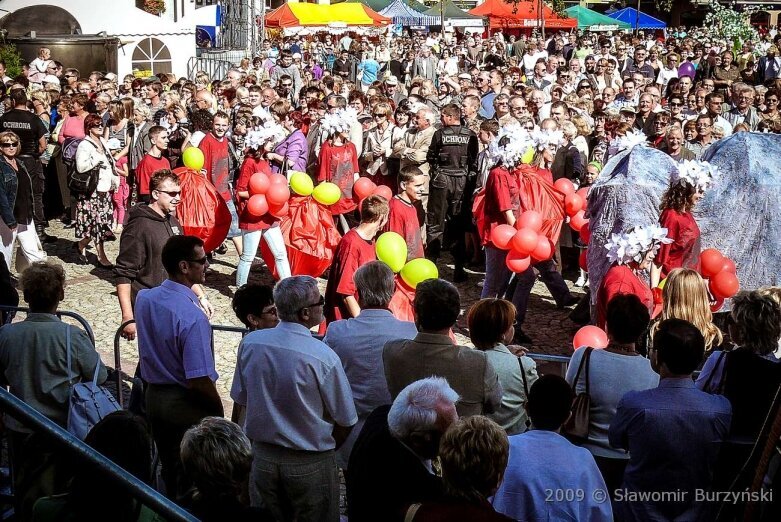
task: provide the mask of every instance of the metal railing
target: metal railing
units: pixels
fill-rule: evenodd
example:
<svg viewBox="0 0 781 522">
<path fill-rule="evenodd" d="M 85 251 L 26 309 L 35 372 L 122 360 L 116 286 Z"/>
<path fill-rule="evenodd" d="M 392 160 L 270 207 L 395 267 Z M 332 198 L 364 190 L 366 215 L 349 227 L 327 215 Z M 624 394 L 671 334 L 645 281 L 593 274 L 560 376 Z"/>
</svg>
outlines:
<svg viewBox="0 0 781 522">
<path fill-rule="evenodd" d="M 190 80 L 195 80 L 195 76 L 197 72 L 202 70 L 206 72 L 210 78 L 225 78 L 229 70 L 233 67 L 233 63 L 229 61 L 214 58 L 200 57 L 192 57 L 188 60 L 187 67 L 187 75 Z"/>
<path fill-rule="evenodd" d="M 113 462 L 13 395 L 5 389 L 0 386 L 0 410 L 36 432 L 50 439 L 64 450 L 78 458 L 80 462 L 85 462 L 91 465 L 120 488 L 128 492 L 141 503 L 169 521 L 178 522 L 197 522 L 198 519 Z"/>
<path fill-rule="evenodd" d="M 527 353 L 526 355 L 537 363 L 544 363 L 559 364 L 559 374 L 565 377 L 571 358 L 568 356 L 563 356 L 543 354 Z"/>
<path fill-rule="evenodd" d="M 95 345 L 95 335 L 90 325 L 84 317 L 74 312 L 58 310 L 55 314 L 58 318 L 69 317 L 77 321 L 83 328 L 89 337 L 94 347 Z M 19 312 L 30 313 L 29 308 L 23 307 L 17 307 L 4 305 L 0 305 L 0 311 L 6 312 Z M 5 324 L 9 324 L 14 317 L 10 313 L 6 320 Z"/>
</svg>

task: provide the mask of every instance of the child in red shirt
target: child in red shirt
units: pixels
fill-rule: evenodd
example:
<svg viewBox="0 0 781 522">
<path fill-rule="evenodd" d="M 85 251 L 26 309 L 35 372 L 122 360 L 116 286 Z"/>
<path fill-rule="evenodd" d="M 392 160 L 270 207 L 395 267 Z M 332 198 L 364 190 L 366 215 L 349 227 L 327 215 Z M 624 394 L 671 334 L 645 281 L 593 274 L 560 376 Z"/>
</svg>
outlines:
<svg viewBox="0 0 781 522">
<path fill-rule="evenodd" d="M 333 216 L 340 216 L 339 221 L 345 233 L 349 228 L 348 222 L 343 215 L 353 212 L 357 206 L 353 199 L 352 186 L 359 176 L 358 154 L 355 145 L 349 140 L 350 128 L 333 129 L 328 138 L 321 147 L 319 158 L 318 182 L 327 181 L 334 183 L 341 189 L 341 199 L 330 207 L 331 212 Z"/>
<path fill-rule="evenodd" d="M 346 233 L 337 246 L 330 269 L 325 296 L 324 314 L 327 323 L 337 320 L 355 317 L 360 313 L 353 276 L 356 270 L 364 264 L 377 259 L 375 249 L 374 239 L 378 232 L 384 228 L 388 219 L 388 201 L 381 196 L 373 195 L 365 198 L 361 205 L 361 221 L 359 225 Z"/>
<path fill-rule="evenodd" d="M 396 232 L 404 238 L 407 244 L 408 250 L 407 261 L 424 257 L 424 251 L 420 223 L 419 212 L 422 212 L 422 207 L 418 204 L 425 189 L 426 177 L 417 166 L 406 166 L 399 174 L 399 179 L 401 190 L 399 194 L 392 198 L 389 204 L 389 217 L 385 230 Z"/>
</svg>

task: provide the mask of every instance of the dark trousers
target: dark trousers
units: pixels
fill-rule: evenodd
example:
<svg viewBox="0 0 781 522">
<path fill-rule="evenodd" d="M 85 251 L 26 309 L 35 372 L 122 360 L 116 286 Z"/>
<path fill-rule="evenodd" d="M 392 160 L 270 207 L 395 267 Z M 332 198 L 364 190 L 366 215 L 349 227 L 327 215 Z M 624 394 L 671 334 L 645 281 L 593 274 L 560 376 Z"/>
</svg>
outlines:
<svg viewBox="0 0 781 522">
<path fill-rule="evenodd" d="M 568 300 L 571 294 L 561 275 L 557 270 L 553 260 L 547 260 L 532 264 L 528 269 L 521 273 L 515 274 L 517 282 L 513 288 L 510 282 L 513 273 L 506 267 L 506 259 L 508 252 L 497 248 L 491 245 L 486 245 L 486 275 L 482 292 L 480 298 L 503 298 L 507 292 L 507 298 L 512 301 L 517 310 L 516 321 L 516 326 L 521 326 L 524 321 L 530 294 L 536 279 L 535 268 L 539 273 L 539 277 L 547 287 L 557 304 L 562 305 Z"/>
<path fill-rule="evenodd" d="M 456 269 L 463 265 L 463 255 L 457 255 L 458 251 L 463 251 L 463 237 L 465 231 L 458 220 L 460 214 L 467 177 L 463 175 L 459 176 L 447 175 L 438 171 L 430 180 L 428 203 L 427 207 L 426 250 L 426 257 L 436 262 L 441 252 L 444 238 L 446 223 L 450 228 L 449 232 L 455 240 L 454 257 L 462 259 L 456 259 Z M 462 244 L 459 249 L 459 240 Z"/>
<path fill-rule="evenodd" d="M 36 231 L 41 231 L 45 229 L 48 223 L 47 223 L 44 212 L 43 199 L 45 184 L 45 179 L 43 166 L 39 158 L 26 155 L 17 157 L 25 166 L 31 177 L 33 201 L 33 220 L 35 225 Z"/>
<path fill-rule="evenodd" d="M 160 385 L 147 383 L 145 393 L 147 415 L 162 466 L 162 477 L 166 487 L 166 494 L 170 499 L 175 500 L 184 496 L 192 483 L 184 477 L 180 457 L 180 444 L 185 432 L 207 416 L 223 416 L 221 411 L 209 411 L 203 407 L 190 390 L 178 385 Z"/>
<path fill-rule="evenodd" d="M 619 459 L 602 457 L 594 455 L 594 460 L 602 475 L 607 487 L 609 493 L 612 501 L 615 490 L 621 487 L 626 466 L 629 462 L 629 459 Z"/>
</svg>

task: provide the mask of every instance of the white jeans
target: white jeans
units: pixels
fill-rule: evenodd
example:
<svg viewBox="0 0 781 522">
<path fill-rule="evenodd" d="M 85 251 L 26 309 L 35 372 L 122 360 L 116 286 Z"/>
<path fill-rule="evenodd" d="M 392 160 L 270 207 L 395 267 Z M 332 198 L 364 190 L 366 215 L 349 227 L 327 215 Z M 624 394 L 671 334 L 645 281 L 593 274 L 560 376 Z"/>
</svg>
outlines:
<svg viewBox="0 0 781 522">
<path fill-rule="evenodd" d="M 43 249 L 37 234 L 32 220 L 25 224 L 19 223 L 16 229 L 12 231 L 8 227 L 1 219 L 0 221 L 0 250 L 10 271 L 14 244 L 17 239 L 19 243 L 19 248 L 18 253 L 22 253 L 23 263 L 17 262 L 17 272 L 21 272 L 29 264 L 38 261 L 46 260 L 47 256 Z"/>
<path fill-rule="evenodd" d="M 291 276 L 291 271 L 287 255 L 286 246 L 280 228 L 277 226 L 264 230 L 248 231 L 242 231 L 242 252 L 237 269 L 236 279 L 236 283 L 239 287 L 247 283 L 252 263 L 255 257 L 260 243 L 261 237 L 265 241 L 274 257 L 277 273 L 280 280 Z"/>
</svg>

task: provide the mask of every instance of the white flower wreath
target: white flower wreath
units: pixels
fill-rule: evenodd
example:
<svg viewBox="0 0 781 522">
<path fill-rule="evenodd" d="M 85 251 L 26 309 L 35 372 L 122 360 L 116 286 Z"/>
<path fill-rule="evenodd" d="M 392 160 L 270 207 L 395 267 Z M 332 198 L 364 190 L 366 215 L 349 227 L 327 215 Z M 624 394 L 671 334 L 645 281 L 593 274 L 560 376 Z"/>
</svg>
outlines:
<svg viewBox="0 0 781 522">
<path fill-rule="evenodd" d="M 644 257 L 652 248 L 655 252 L 661 244 L 670 244 L 673 240 L 667 237 L 667 229 L 654 224 L 651 225 L 634 227 L 631 231 L 620 234 L 612 234 L 610 240 L 604 245 L 607 250 L 607 257 L 611 263 L 627 264 L 633 261 L 640 263 Z"/>
</svg>

